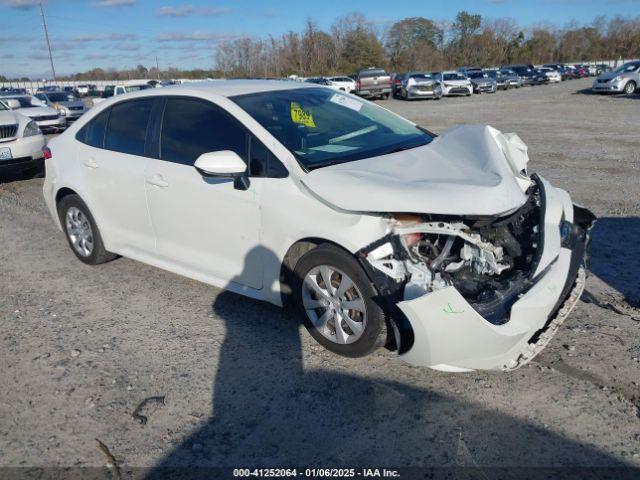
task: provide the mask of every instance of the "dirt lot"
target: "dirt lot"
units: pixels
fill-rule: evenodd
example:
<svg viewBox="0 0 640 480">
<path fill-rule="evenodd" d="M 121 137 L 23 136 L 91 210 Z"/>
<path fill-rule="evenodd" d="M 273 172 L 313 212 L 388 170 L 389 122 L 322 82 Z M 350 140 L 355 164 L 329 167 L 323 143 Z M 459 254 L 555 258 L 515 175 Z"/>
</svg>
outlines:
<svg viewBox="0 0 640 480">
<path fill-rule="evenodd" d="M 491 466 L 640 466 L 640 97 L 601 97 L 579 92 L 590 85 L 589 79 L 480 96 L 415 102 L 388 101 L 380 103 L 438 133 L 458 123 L 488 123 L 506 132 L 516 131 L 530 147 L 531 168 L 565 189 L 600 217 L 593 237 L 591 270 L 586 294 L 547 349 L 530 364 L 512 373 L 447 374 L 403 365 L 391 352 L 381 351 L 366 359 L 349 360 L 322 351 L 296 323 L 277 309 L 124 258 L 96 268 L 78 262 L 44 210 L 40 179 L 0 183 L 0 466 L 105 466 L 107 458 L 94 439 L 100 439 L 124 468 L 164 465 L 235 466 L 470 466 L 489 479 Z M 131 416 L 140 402 L 151 395 L 165 398 L 142 409 L 148 420 L 144 425 Z"/>
</svg>

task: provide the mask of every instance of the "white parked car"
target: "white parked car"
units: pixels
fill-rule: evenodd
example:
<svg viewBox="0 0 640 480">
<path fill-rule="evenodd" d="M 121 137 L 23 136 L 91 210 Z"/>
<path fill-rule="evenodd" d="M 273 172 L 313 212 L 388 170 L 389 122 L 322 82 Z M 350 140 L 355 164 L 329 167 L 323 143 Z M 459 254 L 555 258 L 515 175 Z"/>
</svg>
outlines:
<svg viewBox="0 0 640 480">
<path fill-rule="evenodd" d="M 343 76 L 337 76 L 333 77 L 329 77 L 327 78 L 331 84 L 339 89 L 348 93 L 355 93 L 357 86 L 357 84 L 355 80 L 349 77 Z"/>
<path fill-rule="evenodd" d="M 36 123 L 20 113 L 10 110 L 4 103 L 0 101 L 0 177 L 8 173 L 19 173 L 28 174 L 42 169 L 43 149 L 45 145 L 45 139 Z"/>
<path fill-rule="evenodd" d="M 461 95 L 470 96 L 473 92 L 473 86 L 469 78 L 461 72 L 453 71 L 446 71 L 444 72 L 439 72 L 434 74 L 442 86 L 442 95 L 447 96 Z"/>
<path fill-rule="evenodd" d="M 560 83 L 562 80 L 561 74 L 558 71 L 548 67 L 542 67 L 537 70 L 539 74 L 544 75 L 546 78 L 548 83 Z"/>
<path fill-rule="evenodd" d="M 227 81 L 151 90 L 113 98 L 94 108 L 50 144 L 43 195 L 53 218 L 65 234 L 73 252 L 83 262 L 97 265 L 122 255 L 244 295 L 279 305 L 292 303 L 312 336 L 327 349 L 345 356 L 365 356 L 381 345 L 397 350 L 401 358 L 413 364 L 451 371 L 518 368 L 541 350 L 576 303 L 584 285 L 583 260 L 588 231 L 594 219 L 588 210 L 572 205 L 569 195 L 540 177 L 527 174 L 527 148 L 515 134 L 503 134 L 488 126 L 462 126 L 436 136 L 391 112 L 354 96 L 311 84 L 269 81 Z"/>
<path fill-rule="evenodd" d="M 14 110 L 36 122 L 42 132 L 59 132 L 63 130 L 67 127 L 67 122 L 65 117 L 61 115 L 56 109 L 49 107 L 42 101 L 30 95 L 17 95 L 13 94 L 3 95 L 0 94 L 0 102 L 12 110 Z"/>
</svg>

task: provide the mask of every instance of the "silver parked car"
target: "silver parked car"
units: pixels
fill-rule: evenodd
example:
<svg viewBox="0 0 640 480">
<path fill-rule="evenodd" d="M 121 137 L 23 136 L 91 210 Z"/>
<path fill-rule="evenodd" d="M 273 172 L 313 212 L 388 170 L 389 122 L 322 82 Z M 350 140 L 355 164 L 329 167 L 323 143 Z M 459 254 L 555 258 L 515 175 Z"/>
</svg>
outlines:
<svg viewBox="0 0 640 480">
<path fill-rule="evenodd" d="M 400 76 L 400 86 L 399 91 L 400 97 L 406 100 L 421 98 L 429 98 L 438 99 L 442 97 L 442 88 L 439 81 L 435 77 L 433 74 L 425 72 L 408 72 Z"/>
<path fill-rule="evenodd" d="M 502 76 L 506 77 L 507 84 L 509 85 L 509 88 L 513 87 L 518 88 L 522 87 L 522 78 L 514 71 L 508 68 L 503 68 L 498 70 L 498 71 Z"/>
<path fill-rule="evenodd" d="M 592 86 L 592 91 L 596 93 L 624 93 L 628 95 L 634 93 L 640 85 L 640 61 L 632 61 L 624 64 L 620 67 L 610 72 L 606 72 L 599 75 L 594 82 Z"/>
<path fill-rule="evenodd" d="M 472 84 L 474 93 L 478 94 L 481 93 L 496 93 L 497 89 L 497 80 L 493 78 L 486 72 L 479 70 L 468 71 L 467 75 Z"/>
<path fill-rule="evenodd" d="M 47 91 L 38 93 L 34 96 L 49 106 L 56 109 L 62 117 L 66 117 L 67 122 L 70 123 L 79 118 L 85 111 L 85 107 L 84 102 L 68 92 L 62 91 Z"/>
</svg>

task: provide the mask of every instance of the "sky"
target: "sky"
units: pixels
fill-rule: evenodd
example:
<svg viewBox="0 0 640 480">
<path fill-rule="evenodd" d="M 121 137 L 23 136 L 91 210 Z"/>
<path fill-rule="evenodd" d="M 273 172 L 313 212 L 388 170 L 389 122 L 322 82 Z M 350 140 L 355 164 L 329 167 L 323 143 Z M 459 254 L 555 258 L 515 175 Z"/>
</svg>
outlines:
<svg viewBox="0 0 640 480">
<path fill-rule="evenodd" d="M 213 2 L 201 0 L 43 0 L 44 8 L 57 74 L 69 74 L 97 67 L 123 69 L 142 64 L 149 68 L 155 65 L 157 56 L 160 68 L 213 68 L 215 61 L 215 47 L 218 42 L 245 36 L 262 37 L 280 34 L 290 30 L 300 31 L 307 17 L 313 18 L 321 28 L 328 29 L 337 17 L 357 10 L 378 25 L 385 25 L 409 16 L 422 16 L 436 20 L 452 20 L 458 11 L 465 10 L 491 18 L 510 17 L 524 27 L 547 22 L 561 27 L 571 22 L 587 24 L 597 16 L 640 16 L 640 0 L 459 0 L 455 2 L 420 0 L 319 0 L 314 1 L 294 0 L 222 0 Z M 50 66 L 42 27 L 38 0 L 0 0 L 0 74 L 11 77 L 51 78 Z"/>
</svg>

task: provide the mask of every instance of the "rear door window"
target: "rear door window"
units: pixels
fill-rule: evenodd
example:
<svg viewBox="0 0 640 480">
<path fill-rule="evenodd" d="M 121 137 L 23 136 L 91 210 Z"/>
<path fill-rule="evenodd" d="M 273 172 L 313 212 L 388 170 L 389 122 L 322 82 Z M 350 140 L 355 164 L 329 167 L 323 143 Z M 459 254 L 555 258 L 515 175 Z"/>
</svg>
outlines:
<svg viewBox="0 0 640 480">
<path fill-rule="evenodd" d="M 111 150 L 134 155 L 144 155 L 145 151 L 145 144 L 147 128 L 154 100 L 150 98 L 141 100 L 127 101 L 114 105 L 111 109 L 105 139 L 105 144 L 104 148 Z"/>
</svg>

